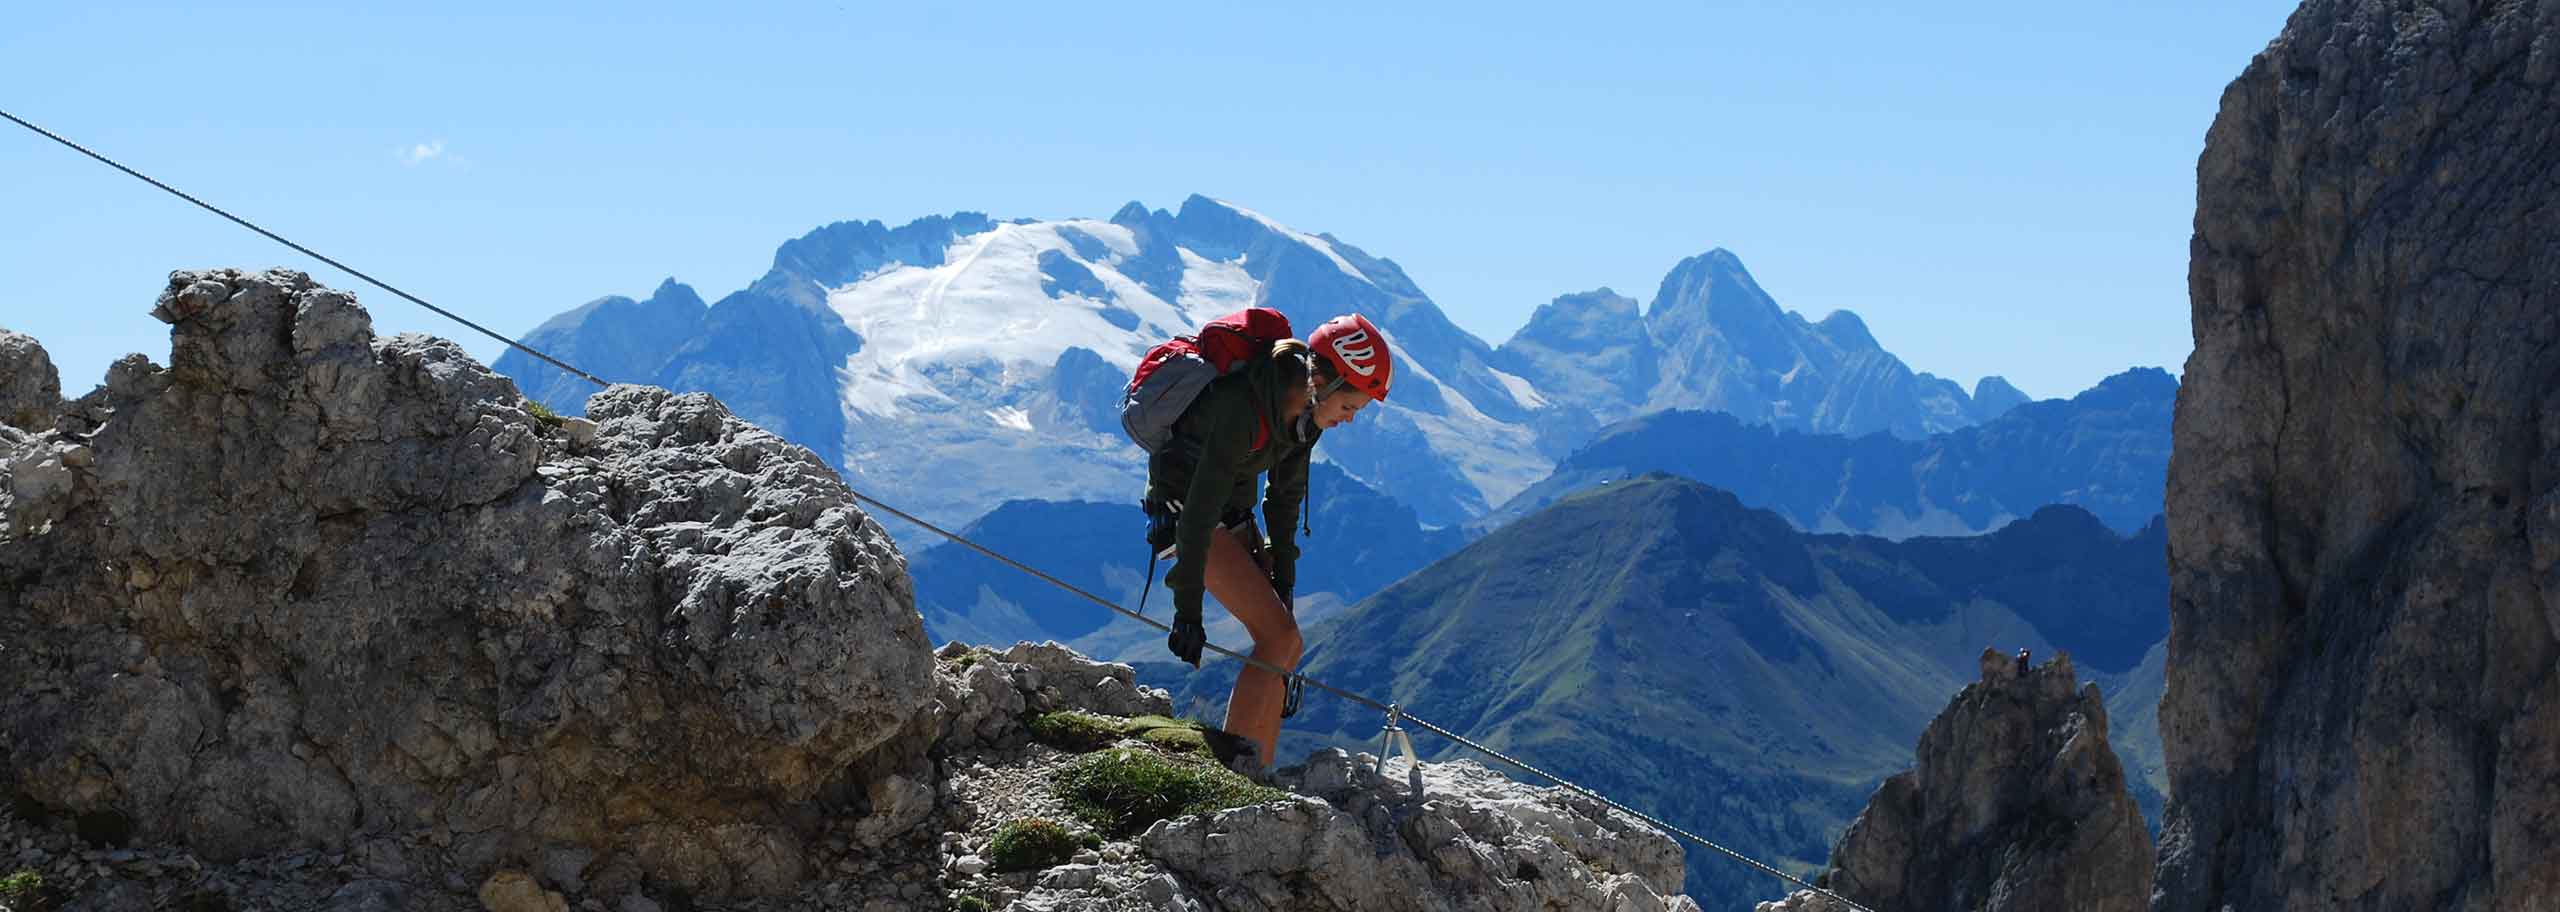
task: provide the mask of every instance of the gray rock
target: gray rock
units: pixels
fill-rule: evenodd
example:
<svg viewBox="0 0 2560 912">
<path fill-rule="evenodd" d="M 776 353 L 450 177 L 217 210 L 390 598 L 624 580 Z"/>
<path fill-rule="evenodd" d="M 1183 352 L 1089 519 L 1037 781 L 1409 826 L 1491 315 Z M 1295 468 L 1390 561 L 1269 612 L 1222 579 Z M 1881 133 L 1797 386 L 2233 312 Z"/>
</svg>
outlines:
<svg viewBox="0 0 2560 912">
<path fill-rule="evenodd" d="M 31 432 L 41 432 L 52 428 L 55 416 L 65 405 L 60 395 L 59 374 L 48 354 L 36 340 L 23 334 L 0 328 L 0 424 Z"/>
<path fill-rule="evenodd" d="M 119 361 L 106 386 L 69 409 L 82 422 L 33 435 L 0 428 L 0 466 L 10 466 L 0 619 L 14 661 L 0 663 L 0 706 L 15 783 L 63 813 L 122 817 L 142 840 L 176 840 L 217 861 L 296 847 L 342 849 L 371 822 L 432 821 L 459 834 L 452 856 L 476 880 L 493 865 L 556 845 L 629 852 L 655 877 L 703 896 L 786 893 L 802 874 L 793 804 L 813 800 L 863 757 L 921 748 L 934 696 L 931 662 L 900 557 L 831 471 L 808 452 L 737 420 L 710 397 L 618 386 L 590 399 L 594 445 L 577 453 L 527 412 L 512 386 L 440 338 L 376 338 L 354 299 L 289 271 L 175 273 L 155 313 L 173 324 L 171 365 Z"/>
<path fill-rule="evenodd" d="M 583 449 L 593 444 L 599 431 L 598 427 L 593 421 L 578 417 L 570 417 L 562 419 L 560 427 L 574 449 Z"/>
<path fill-rule="evenodd" d="M 1318 752 L 1303 769 L 1325 771 L 1310 777 L 1343 784 L 1324 800 L 1305 798 L 1156 823 L 1138 840 L 1149 856 L 1188 882 L 1211 909 L 1409 910 L 1696 909 L 1694 902 L 1676 894 L 1682 879 L 1682 851 L 1667 836 L 1560 789 L 1534 790 L 1469 761 L 1424 767 L 1425 797 L 1418 799 L 1361 767 L 1361 759 L 1330 750 Z"/>
<path fill-rule="evenodd" d="M 2560 5 L 2492 2 L 2365 3 L 2313 0 L 2225 91 L 2201 157 L 2189 279 L 2195 343 L 2178 403 L 2169 488 L 2172 637 L 2161 720 L 2172 792 L 2160 838 L 2156 909 L 2535 908 L 2560 895 L 2560 854 L 2551 850 L 2560 802 L 2560 608 L 2560 264 L 2560 119 L 2552 115 L 2560 72 Z"/>
<path fill-rule="evenodd" d="M 410 900 L 411 888 L 406 884 L 392 880 L 367 879 L 350 882 L 330 893 L 321 912 L 400 912 L 412 908 Z"/>
<path fill-rule="evenodd" d="M 0 426 L 0 541 L 27 539 L 47 533 L 76 503 L 76 493 L 87 474 L 84 470 L 94 457 L 88 448 L 47 435 L 31 435 L 8 426 Z"/>
<path fill-rule="evenodd" d="M 1171 698 L 1163 689 L 1136 686 L 1134 668 L 1126 664 L 1093 661 L 1054 641 L 1039 643 L 1019 643 L 1003 653 L 1003 661 L 1020 666 L 1030 674 L 1016 673 L 1032 693 L 1029 709 L 1034 712 L 1076 708 L 1116 716 L 1171 715 Z"/>
<path fill-rule="evenodd" d="M 1981 681 L 1965 688 L 1921 735 L 1914 769 L 1889 778 L 1841 838 L 1818 884 L 1871 909 L 1905 912 L 2020 912 L 2049 909 L 2138 912 L 2150 902 L 2152 843 L 2107 736 L 2107 715 L 2095 684 L 2079 688 L 2068 656 L 2020 674 L 2016 658 L 1985 650 Z M 1761 912 L 1831 912 L 1848 908 L 1816 892 L 1801 891 L 1783 901 L 1759 905 Z"/>
<path fill-rule="evenodd" d="M 1048 889 L 1075 889 L 1093 885 L 1099 879 L 1099 870 L 1095 865 L 1088 863 L 1079 864 L 1071 863 L 1052 868 L 1042 874 L 1041 885 Z"/>
<path fill-rule="evenodd" d="M 592 849 L 582 847 L 562 847 L 543 852 L 540 873 L 543 881 L 568 894 L 585 893 L 585 871 L 595 862 L 596 854 Z"/>
<path fill-rule="evenodd" d="M 567 904 L 560 894 L 546 890 L 529 875 L 515 871 L 500 871 L 489 878 L 477 891 L 477 895 L 487 912 L 566 912 Z"/>
<path fill-rule="evenodd" d="M 872 812 L 856 824 L 855 837 L 864 846 L 875 847 L 924 823 L 936 809 L 936 793 L 932 785 L 904 775 L 894 774 L 872 781 L 867 792 Z"/>
</svg>

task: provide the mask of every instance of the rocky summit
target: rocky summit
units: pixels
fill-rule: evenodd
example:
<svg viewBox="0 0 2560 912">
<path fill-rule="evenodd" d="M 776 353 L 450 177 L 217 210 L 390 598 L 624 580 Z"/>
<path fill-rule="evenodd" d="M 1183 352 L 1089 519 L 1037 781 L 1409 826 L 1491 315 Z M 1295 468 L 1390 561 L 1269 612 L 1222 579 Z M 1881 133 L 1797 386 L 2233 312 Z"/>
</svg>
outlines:
<svg viewBox="0 0 2560 912">
<path fill-rule="evenodd" d="M 2013 657 L 1986 650 L 1981 659 L 1981 680 L 1964 688 L 1921 736 L 1914 769 L 1888 778 L 1840 840 L 1818 885 L 1870 909 L 1909 912 L 2024 912 L 2031 910 L 2137 911 L 2149 904 L 2153 847 L 2118 760 L 2108 746 L 2108 716 L 2095 684 L 2080 686 L 2068 655 L 2035 667 L 2024 653 Z M 1849 907 L 1817 892 L 1802 891 L 1780 902 L 1760 904 L 1760 912 L 1845 912 Z"/>
<path fill-rule="evenodd" d="M 1535 791 L 1468 764 L 1428 764 L 1419 793 L 1367 757 L 1324 752 L 1261 783 L 1230 772 L 1218 733 L 1169 718 L 1166 694 L 1057 646 L 928 651 L 902 556 L 821 459 L 734 417 L 711 396 L 617 385 L 587 399 L 584 419 L 553 416 L 444 339 L 377 336 L 356 300 L 294 272 L 176 272 L 153 312 L 173 327 L 169 364 L 128 356 L 93 394 L 68 402 L 35 340 L 0 334 L 0 793 L 0 905 L 74 909 L 577 910 L 754 909 L 1682 909 L 1679 847 L 1660 833 L 1559 791 Z"/>
<path fill-rule="evenodd" d="M 2162 827 L 2156 910 L 2546 909 L 2560 897 L 2560 548 L 2560 120 L 2560 6 L 2501 2 L 2352 3 L 2312 0 L 2226 90 L 2201 158 L 2190 280 L 2195 347 L 2178 400 L 2168 494 L 2172 629 L 2161 719 L 2173 796 Z"/>
</svg>

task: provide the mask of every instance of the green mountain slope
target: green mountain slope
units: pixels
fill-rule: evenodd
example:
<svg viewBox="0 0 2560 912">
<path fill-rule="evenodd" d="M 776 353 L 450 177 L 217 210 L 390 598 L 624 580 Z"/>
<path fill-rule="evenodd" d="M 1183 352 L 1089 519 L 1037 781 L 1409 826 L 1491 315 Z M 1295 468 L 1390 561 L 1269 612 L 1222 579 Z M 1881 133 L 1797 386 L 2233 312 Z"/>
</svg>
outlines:
<svg viewBox="0 0 2560 912">
<path fill-rule="evenodd" d="M 1950 695 L 1975 676 L 1984 646 L 2129 655 L 2124 671 L 2136 669 L 2149 643 L 2124 647 L 2125 637 L 2159 636 L 2118 614 L 2163 585 L 2165 542 L 2153 534 L 2121 539 L 2078 508 L 2051 508 L 1989 537 L 1896 542 L 1870 537 L 1800 534 L 1774 513 L 1746 508 L 1730 494 L 1684 479 L 1650 474 L 1568 497 L 1365 599 L 1312 635 L 1307 672 L 1334 684 L 1405 703 L 1427 719 L 1777 863 L 1810 869 L 1884 776 L 1909 764 L 1913 740 Z M 1380 718 L 1343 702 L 1310 695 L 1306 712 L 1288 723 L 1283 758 L 1320 744 L 1374 744 Z M 1781 893 L 1778 880 L 1693 850 L 1689 888 L 1709 908 L 1735 908 Z M 1233 671 L 1224 665 L 1173 680 L 1196 708 L 1216 715 Z M 1437 759 L 1465 752 L 1424 734 L 1420 747 Z"/>
</svg>

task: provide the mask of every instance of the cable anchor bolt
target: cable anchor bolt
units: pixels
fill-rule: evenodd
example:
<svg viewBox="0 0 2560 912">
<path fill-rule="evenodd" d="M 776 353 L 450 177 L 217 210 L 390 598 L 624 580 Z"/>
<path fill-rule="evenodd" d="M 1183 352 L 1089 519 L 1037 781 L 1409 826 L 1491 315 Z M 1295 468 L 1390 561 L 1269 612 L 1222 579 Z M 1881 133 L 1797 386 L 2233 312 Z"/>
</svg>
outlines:
<svg viewBox="0 0 2560 912">
<path fill-rule="evenodd" d="M 1392 704 L 1388 707 L 1386 720 L 1381 730 L 1382 741 L 1376 768 L 1377 774 L 1384 779 L 1387 764 L 1395 750 L 1400 748 L 1408 762 L 1408 785 L 1417 799 L 1423 795 L 1423 785 L 1420 773 L 1421 762 L 1408 732 L 1399 724 L 1403 716 L 1400 704 Z"/>
</svg>

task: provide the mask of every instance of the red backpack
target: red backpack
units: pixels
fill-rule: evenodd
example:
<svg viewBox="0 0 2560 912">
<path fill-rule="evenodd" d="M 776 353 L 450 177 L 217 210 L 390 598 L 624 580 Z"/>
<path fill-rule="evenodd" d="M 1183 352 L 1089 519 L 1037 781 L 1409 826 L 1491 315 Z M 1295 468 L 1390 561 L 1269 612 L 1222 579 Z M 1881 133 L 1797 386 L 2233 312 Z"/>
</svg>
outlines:
<svg viewBox="0 0 2560 912">
<path fill-rule="evenodd" d="M 1122 423 L 1130 438 L 1151 454 L 1158 451 L 1170 440 L 1173 425 L 1211 381 L 1232 371 L 1254 357 L 1267 356 L 1274 343 L 1294 335 L 1286 317 L 1274 308 L 1253 307 L 1209 321 L 1197 335 L 1175 337 L 1149 350 L 1134 372 L 1123 401 Z M 1259 428 L 1254 445 L 1258 449 L 1268 442 L 1269 427 Z"/>
</svg>

